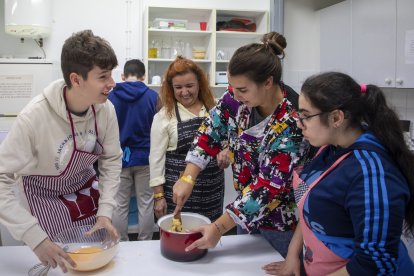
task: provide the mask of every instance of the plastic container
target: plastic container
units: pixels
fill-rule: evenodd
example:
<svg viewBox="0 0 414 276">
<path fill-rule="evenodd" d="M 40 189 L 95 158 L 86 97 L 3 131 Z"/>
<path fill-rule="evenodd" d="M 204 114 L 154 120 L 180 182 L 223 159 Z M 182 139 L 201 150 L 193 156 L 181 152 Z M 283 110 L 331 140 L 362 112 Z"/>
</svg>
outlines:
<svg viewBox="0 0 414 276">
<path fill-rule="evenodd" d="M 205 54 L 206 54 L 205 50 L 193 50 L 193 55 L 194 59 L 205 59 Z"/>
<path fill-rule="evenodd" d="M 188 20 L 171 19 L 155 18 L 153 22 L 153 26 L 154 28 L 163 29 L 187 29 L 187 26 Z"/>
<path fill-rule="evenodd" d="M 184 54 L 185 57 L 189 59 L 191 59 L 193 55 L 192 52 L 192 48 L 190 43 L 188 41 L 185 45 Z"/>
</svg>

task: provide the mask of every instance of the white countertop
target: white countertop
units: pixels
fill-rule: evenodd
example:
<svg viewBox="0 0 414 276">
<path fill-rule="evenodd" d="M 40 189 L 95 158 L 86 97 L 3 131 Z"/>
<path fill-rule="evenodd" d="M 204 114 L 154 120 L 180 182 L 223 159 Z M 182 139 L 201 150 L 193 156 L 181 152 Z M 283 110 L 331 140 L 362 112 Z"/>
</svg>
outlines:
<svg viewBox="0 0 414 276">
<path fill-rule="evenodd" d="M 106 266 L 98 270 L 90 272 L 77 273 L 72 270 L 65 275 L 106 275 L 117 276 L 121 275 L 166 276 L 178 276 L 216 275 L 237 276 L 266 275 L 261 268 L 264 265 L 271 262 L 283 260 L 282 256 L 270 246 L 266 240 L 259 235 L 231 235 L 222 237 L 221 241 L 215 249 L 210 249 L 205 257 L 193 262 L 176 262 L 168 260 L 161 255 L 158 240 L 148 241 L 121 242 L 116 257 Z M 28 270 L 39 261 L 34 253 L 26 246 L 0 246 L 0 275 L 14 276 L 15 275 L 27 275 Z M 60 269 L 49 270 L 48 276 L 63 274 Z"/>
</svg>

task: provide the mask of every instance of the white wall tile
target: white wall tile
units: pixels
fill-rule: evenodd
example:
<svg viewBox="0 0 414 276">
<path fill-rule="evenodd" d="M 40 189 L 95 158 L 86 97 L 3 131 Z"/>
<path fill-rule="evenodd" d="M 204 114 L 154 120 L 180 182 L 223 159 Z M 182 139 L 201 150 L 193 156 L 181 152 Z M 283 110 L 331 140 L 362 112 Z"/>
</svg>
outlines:
<svg viewBox="0 0 414 276">
<path fill-rule="evenodd" d="M 400 119 L 406 119 L 406 108 L 404 107 L 395 107 L 394 110 L 396 112 Z"/>
<path fill-rule="evenodd" d="M 407 108 L 407 92 L 403 89 L 399 90 L 397 90 L 393 92 L 392 101 L 395 107 L 400 108 Z"/>
<path fill-rule="evenodd" d="M 407 108 L 406 111 L 406 119 L 410 120 L 414 122 L 414 108 Z"/>
<path fill-rule="evenodd" d="M 414 89 L 405 89 L 407 93 L 407 108 L 413 108 L 414 110 Z"/>
<path fill-rule="evenodd" d="M 410 130 L 411 135 L 411 139 L 414 139 L 414 108 L 407 108 L 406 113 L 406 119 L 411 121 Z M 412 105 L 410 106 L 414 106 L 414 99 L 412 100 L 411 101 Z"/>
</svg>

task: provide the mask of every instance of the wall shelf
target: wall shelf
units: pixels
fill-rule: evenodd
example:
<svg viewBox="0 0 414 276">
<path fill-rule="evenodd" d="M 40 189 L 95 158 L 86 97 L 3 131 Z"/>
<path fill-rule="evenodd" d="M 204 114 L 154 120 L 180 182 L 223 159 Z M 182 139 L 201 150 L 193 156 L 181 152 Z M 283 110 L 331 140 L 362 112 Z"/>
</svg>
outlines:
<svg viewBox="0 0 414 276">
<path fill-rule="evenodd" d="M 148 32 L 152 35 L 170 35 L 186 37 L 192 36 L 195 37 L 200 36 L 198 37 L 203 37 L 210 36 L 212 32 L 210 31 L 203 31 L 191 30 L 171 29 L 149 29 Z"/>
<path fill-rule="evenodd" d="M 241 46 L 254 42 L 258 42 L 263 35 L 269 31 L 269 18 L 268 11 L 262 10 L 227 10 L 195 8 L 177 8 L 169 7 L 147 6 L 145 16 L 144 62 L 146 66 L 148 74 L 147 80 L 151 80 L 154 75 L 163 76 L 168 66 L 175 58 L 174 53 L 178 53 L 184 56 L 186 52 L 183 45 L 189 44 L 192 49 L 200 49 L 205 50 L 205 59 L 195 59 L 191 56 L 189 57 L 203 68 L 207 74 L 210 82 L 210 86 L 214 89 L 216 94 L 222 93 L 227 87 L 227 85 L 216 85 L 215 75 L 216 71 L 226 71 L 229 61 L 235 50 Z M 256 32 L 216 31 L 216 23 L 220 21 L 227 21 L 233 18 L 243 18 L 248 19 L 256 24 Z M 171 20 L 180 20 L 186 22 L 186 29 L 158 29 L 156 24 L 160 19 Z M 148 54 L 151 47 L 157 47 L 159 55 L 163 58 L 150 58 Z M 207 29 L 204 31 L 200 30 L 200 22 L 207 22 Z M 222 55 L 220 60 L 217 59 L 217 54 L 220 50 Z M 159 91 L 160 85 L 149 86 Z M 169 52 L 171 57 L 166 58 Z"/>
</svg>

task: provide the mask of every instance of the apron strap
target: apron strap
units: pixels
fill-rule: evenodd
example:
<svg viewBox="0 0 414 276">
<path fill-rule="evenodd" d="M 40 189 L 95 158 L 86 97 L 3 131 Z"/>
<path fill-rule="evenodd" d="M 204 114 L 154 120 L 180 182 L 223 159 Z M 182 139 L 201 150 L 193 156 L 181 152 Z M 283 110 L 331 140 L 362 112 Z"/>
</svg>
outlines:
<svg viewBox="0 0 414 276">
<path fill-rule="evenodd" d="M 94 106 L 95 105 L 91 105 L 94 116 L 95 122 L 94 121 L 96 135 L 96 139 L 98 142 L 98 131 L 96 117 L 96 112 Z"/>
<path fill-rule="evenodd" d="M 77 149 L 75 136 L 74 129 L 74 125 L 70 110 L 69 109 L 67 103 L 66 95 L 66 91 L 67 87 L 65 86 L 63 89 L 64 98 L 66 109 L 68 113 L 69 121 L 70 119 L 71 129 L 74 145 L 74 149 Z M 96 114 L 95 109 L 93 105 L 91 105 L 94 116 L 94 123 L 95 127 L 96 139 L 98 142 L 98 131 L 96 119 Z"/>
<path fill-rule="evenodd" d="M 181 123 L 182 120 L 181 119 L 179 111 L 177 102 L 175 102 L 175 109 L 176 117 L 178 122 Z M 209 110 L 209 109 L 204 105 L 208 114 Z"/>
<path fill-rule="evenodd" d="M 334 169 L 350 154 L 351 154 L 351 152 L 347 152 L 339 158 L 323 173 L 315 180 L 312 182 L 308 189 L 308 191 L 314 186 L 324 177 L 330 172 Z"/>
<path fill-rule="evenodd" d="M 180 114 L 178 109 L 178 105 L 176 101 L 175 103 L 175 109 L 176 117 L 178 122 L 181 123 L 181 119 Z"/>
<path fill-rule="evenodd" d="M 68 115 L 70 122 L 71 126 L 71 130 L 74 144 L 74 148 L 75 150 L 77 149 L 75 135 L 74 130 L 74 126 L 72 118 L 70 111 L 68 107 L 66 96 L 66 93 L 67 87 L 65 86 L 63 91 L 65 104 Z"/>
</svg>

